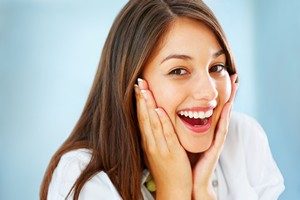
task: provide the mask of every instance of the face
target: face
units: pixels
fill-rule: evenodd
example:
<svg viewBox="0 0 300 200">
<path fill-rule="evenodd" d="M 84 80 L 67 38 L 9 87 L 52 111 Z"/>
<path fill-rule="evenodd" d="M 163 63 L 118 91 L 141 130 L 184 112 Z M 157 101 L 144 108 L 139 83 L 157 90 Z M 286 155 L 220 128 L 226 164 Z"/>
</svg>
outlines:
<svg viewBox="0 0 300 200">
<path fill-rule="evenodd" d="M 155 99 L 158 107 L 162 107 L 167 113 L 174 127 L 176 133 L 181 144 L 188 152 L 197 153 L 202 152 L 208 149 L 212 143 L 217 123 L 224 105 L 228 101 L 231 91 L 231 84 L 229 75 L 226 69 L 226 57 L 213 32 L 203 24 L 195 20 L 184 18 L 179 18 L 172 24 L 159 49 L 154 52 L 153 55 L 146 65 L 143 72 L 143 78 L 147 81 Z"/>
</svg>

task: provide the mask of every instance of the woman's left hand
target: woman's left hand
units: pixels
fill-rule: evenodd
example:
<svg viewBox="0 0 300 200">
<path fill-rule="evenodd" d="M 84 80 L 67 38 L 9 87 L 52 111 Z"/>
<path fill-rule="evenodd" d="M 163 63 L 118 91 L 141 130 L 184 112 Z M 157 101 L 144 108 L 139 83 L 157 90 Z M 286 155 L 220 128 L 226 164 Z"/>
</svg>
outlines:
<svg viewBox="0 0 300 200">
<path fill-rule="evenodd" d="M 227 135 L 230 118 L 231 110 L 233 103 L 238 87 L 238 83 L 235 82 L 237 78 L 237 74 L 231 76 L 231 83 L 232 87 L 230 99 L 225 104 L 222 110 L 221 114 L 215 133 L 215 138 L 210 148 L 201 155 L 199 159 L 195 165 L 193 169 L 193 199 L 199 200 L 204 199 L 216 199 L 216 196 L 212 187 L 211 181 L 213 173 L 222 150 Z"/>
</svg>

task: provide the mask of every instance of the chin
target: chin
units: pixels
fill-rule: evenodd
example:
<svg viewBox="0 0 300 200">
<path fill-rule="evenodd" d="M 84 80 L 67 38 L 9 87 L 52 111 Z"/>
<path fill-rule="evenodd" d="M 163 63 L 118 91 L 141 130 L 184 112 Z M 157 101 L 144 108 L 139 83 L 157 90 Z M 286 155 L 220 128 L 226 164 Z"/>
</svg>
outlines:
<svg viewBox="0 0 300 200">
<path fill-rule="evenodd" d="M 200 153 L 204 152 L 209 149 L 212 143 L 212 140 L 208 140 L 210 141 L 201 141 L 201 143 L 195 143 L 191 144 L 191 143 L 184 145 L 183 143 L 183 147 L 187 152 L 192 153 Z"/>
</svg>

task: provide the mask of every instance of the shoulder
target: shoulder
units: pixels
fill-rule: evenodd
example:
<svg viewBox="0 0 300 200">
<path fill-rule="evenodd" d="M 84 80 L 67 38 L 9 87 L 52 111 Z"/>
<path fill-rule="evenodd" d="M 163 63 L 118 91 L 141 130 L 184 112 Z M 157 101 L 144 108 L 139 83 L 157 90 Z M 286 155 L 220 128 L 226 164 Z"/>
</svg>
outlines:
<svg viewBox="0 0 300 200">
<path fill-rule="evenodd" d="M 254 146 L 258 148 L 264 146 L 268 147 L 269 146 L 267 136 L 264 130 L 260 124 L 252 117 L 242 113 L 236 112 L 232 112 L 228 130 L 228 132 L 224 147 L 226 152 L 226 149 L 231 152 L 233 151 L 242 150 L 248 151 L 254 147 Z"/>
<path fill-rule="evenodd" d="M 229 139 L 233 139 L 231 138 L 233 137 L 245 140 L 258 140 L 262 141 L 267 139 L 266 135 L 262 127 L 257 121 L 257 120 L 250 116 L 243 113 L 236 112 L 232 112 L 232 113 L 229 126 L 228 135 Z"/>
<path fill-rule="evenodd" d="M 269 145 L 267 135 L 259 123 L 253 118 L 245 114 L 233 112 L 231 118 L 228 132 L 223 151 L 221 155 L 221 164 L 229 182 L 238 179 L 238 184 L 232 183 L 231 187 L 233 191 L 235 188 L 238 193 L 244 182 L 243 192 L 250 185 L 249 195 L 254 190 L 260 199 L 277 199 L 279 195 L 284 189 L 283 178 L 272 155 Z M 234 169 L 234 174 L 230 171 Z M 245 195 L 241 193 L 241 195 Z"/>
<path fill-rule="evenodd" d="M 229 125 L 231 129 L 239 129 L 247 127 L 248 128 L 256 128 L 261 129 L 261 127 L 259 123 L 252 117 L 246 114 L 234 111 L 233 110 L 230 121 L 230 125 Z"/>
<path fill-rule="evenodd" d="M 91 157 L 91 151 L 87 149 L 79 149 L 68 152 L 62 156 L 53 174 L 51 182 L 49 187 L 48 194 L 48 199 L 65 199 L 72 187 L 81 173 L 86 167 L 90 161 Z M 104 199 L 118 199 L 118 194 L 115 188 L 106 173 L 102 171 L 100 171 L 89 180 L 85 184 L 82 189 L 80 193 L 80 199 L 95 199 L 99 198 Z"/>
</svg>

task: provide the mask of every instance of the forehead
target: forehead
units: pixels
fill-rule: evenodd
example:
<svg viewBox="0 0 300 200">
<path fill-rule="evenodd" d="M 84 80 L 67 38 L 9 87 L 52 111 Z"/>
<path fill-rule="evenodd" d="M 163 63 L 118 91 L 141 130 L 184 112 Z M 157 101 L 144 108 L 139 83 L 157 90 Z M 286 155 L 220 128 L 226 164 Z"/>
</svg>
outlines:
<svg viewBox="0 0 300 200">
<path fill-rule="evenodd" d="M 156 57 L 164 57 L 172 53 L 183 54 L 190 54 L 192 55 L 196 53 L 201 53 L 201 54 L 205 53 L 212 54 L 221 49 L 221 47 L 213 32 L 208 26 L 201 22 L 194 19 L 188 18 L 177 18 L 169 27 L 168 31 L 163 37 L 155 50 L 154 49 L 153 56 Z"/>
</svg>

